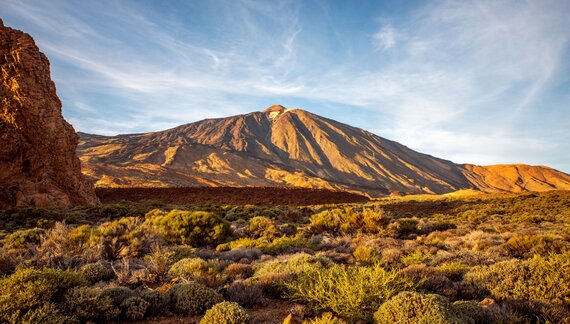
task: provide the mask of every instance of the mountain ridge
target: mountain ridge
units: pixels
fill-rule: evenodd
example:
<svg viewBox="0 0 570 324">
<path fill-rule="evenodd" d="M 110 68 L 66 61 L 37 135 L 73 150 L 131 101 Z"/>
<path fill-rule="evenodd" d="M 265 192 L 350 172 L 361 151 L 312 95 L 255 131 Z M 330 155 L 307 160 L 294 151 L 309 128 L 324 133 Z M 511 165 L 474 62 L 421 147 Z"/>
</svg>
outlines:
<svg viewBox="0 0 570 324">
<path fill-rule="evenodd" d="M 538 191 L 552 189 L 570 189 L 570 176 L 554 169 L 547 171 L 534 166 L 514 169 L 530 174 L 514 179 L 512 167 L 496 168 L 459 164 L 415 151 L 401 144 L 361 129 L 299 109 L 288 109 L 280 105 L 273 105 L 261 111 L 221 118 L 207 119 L 156 132 L 110 136 L 104 136 L 79 133 L 81 140 L 77 151 L 82 161 L 84 173 L 102 187 L 139 186 L 194 186 L 198 185 L 219 186 L 294 186 L 348 190 L 378 196 L 394 192 L 417 193 L 445 193 L 461 189 L 477 189 L 485 191 L 525 191 L 525 181 Z M 510 174 L 505 177 L 500 176 L 503 171 Z"/>
</svg>

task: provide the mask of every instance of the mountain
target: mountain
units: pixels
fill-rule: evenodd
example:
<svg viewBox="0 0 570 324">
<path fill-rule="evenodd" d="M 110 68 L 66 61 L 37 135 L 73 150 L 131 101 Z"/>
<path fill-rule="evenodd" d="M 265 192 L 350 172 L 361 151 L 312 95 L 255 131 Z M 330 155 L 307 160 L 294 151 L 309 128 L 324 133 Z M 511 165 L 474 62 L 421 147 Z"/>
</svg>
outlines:
<svg viewBox="0 0 570 324">
<path fill-rule="evenodd" d="M 80 133 L 80 143 L 77 151 L 83 165 L 83 172 L 101 187 L 160 186 L 291 186 L 340 189 L 380 196 L 392 192 L 419 193 L 445 193 L 461 189 L 479 189 L 485 191 L 509 191 L 570 189 L 570 175 L 544 167 L 516 165 L 484 167 L 458 164 L 414 151 L 405 146 L 357 128 L 298 109 L 289 109 L 276 105 L 261 111 L 224 118 L 208 119 L 158 132 L 107 137 Z"/>
<path fill-rule="evenodd" d="M 96 204 L 98 200 L 91 184 L 84 179 L 81 172 L 80 162 L 75 153 L 79 139 L 72 126 L 63 119 L 61 102 L 57 96 L 55 86 L 50 77 L 50 68 L 48 59 L 36 46 L 31 36 L 21 31 L 6 27 L 0 19 L 0 97 L 0 208 L 19 206 L 52 207 L 66 207 L 76 204 Z"/>
</svg>

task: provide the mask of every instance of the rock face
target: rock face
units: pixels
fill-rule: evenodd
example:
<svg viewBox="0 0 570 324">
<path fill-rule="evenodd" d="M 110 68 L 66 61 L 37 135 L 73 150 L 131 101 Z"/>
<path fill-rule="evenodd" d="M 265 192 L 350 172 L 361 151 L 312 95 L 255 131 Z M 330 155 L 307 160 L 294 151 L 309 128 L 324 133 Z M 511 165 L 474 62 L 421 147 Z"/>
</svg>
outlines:
<svg viewBox="0 0 570 324">
<path fill-rule="evenodd" d="M 56 94 L 55 84 L 50 77 L 49 60 L 39 50 L 31 36 L 18 30 L 6 27 L 0 20 L 0 154 L 0 208 L 19 206 L 50 207 L 66 207 L 77 204 L 96 204 L 98 201 L 91 184 L 82 177 L 80 162 L 75 153 L 78 142 L 78 137 L 72 126 L 63 119 L 60 101 Z"/>
<path fill-rule="evenodd" d="M 507 166 L 497 167 L 478 167 L 458 164 L 414 151 L 405 146 L 357 128 L 298 109 L 289 109 L 276 105 L 261 111 L 231 117 L 204 120 L 160 132 L 109 137 L 82 134 L 78 152 L 84 167 L 84 172 L 102 187 L 162 186 L 289 186 L 347 190 L 377 196 L 394 192 L 417 193 L 446 193 L 462 189 L 478 189 L 484 191 L 510 191 L 570 189 L 570 176 L 558 171 L 542 167 L 518 166 L 519 176 Z"/>
</svg>

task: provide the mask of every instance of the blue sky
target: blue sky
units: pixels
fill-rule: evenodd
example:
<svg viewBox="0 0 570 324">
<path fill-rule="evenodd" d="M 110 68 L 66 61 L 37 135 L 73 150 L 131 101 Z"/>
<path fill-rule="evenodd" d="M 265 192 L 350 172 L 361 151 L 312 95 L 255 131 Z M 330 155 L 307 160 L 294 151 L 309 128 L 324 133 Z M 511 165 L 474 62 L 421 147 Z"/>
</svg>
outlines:
<svg viewBox="0 0 570 324">
<path fill-rule="evenodd" d="M 366 130 L 401 143 L 419 151 L 461 163 L 492 164 L 517 162 L 551 166 L 570 173 L 570 1 L 253 1 L 58 1 L 1 0 L 0 15 L 5 24 L 29 32 L 51 61 L 52 75 L 63 103 L 64 116 L 80 131 L 102 134 L 112 134 L 155 131 L 206 118 L 226 116 L 260 110 L 272 104 L 301 108 Z"/>
</svg>

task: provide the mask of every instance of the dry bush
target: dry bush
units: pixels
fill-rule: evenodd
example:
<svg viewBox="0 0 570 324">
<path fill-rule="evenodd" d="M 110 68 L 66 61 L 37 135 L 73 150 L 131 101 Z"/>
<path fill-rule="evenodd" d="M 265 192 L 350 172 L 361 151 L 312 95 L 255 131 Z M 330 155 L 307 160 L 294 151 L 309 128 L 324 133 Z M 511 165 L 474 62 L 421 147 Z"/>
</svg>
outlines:
<svg viewBox="0 0 570 324">
<path fill-rule="evenodd" d="M 227 260 L 235 262 L 245 262 L 250 263 L 255 260 L 258 260 L 263 254 L 261 250 L 257 248 L 236 248 L 229 251 L 223 251 L 216 255 L 220 259 Z"/>
<path fill-rule="evenodd" d="M 224 271 L 225 275 L 226 275 L 231 279 L 229 280 L 245 279 L 249 278 L 254 275 L 254 270 L 252 266 L 248 264 L 236 263 L 231 263 L 233 264 L 228 265 Z"/>
<path fill-rule="evenodd" d="M 422 264 L 415 265 L 411 265 L 401 271 L 402 274 L 412 279 L 417 285 L 420 290 L 427 292 L 437 293 L 437 294 L 452 298 L 457 297 L 458 293 L 457 289 L 454 283 L 441 272 L 435 269 Z"/>
<path fill-rule="evenodd" d="M 265 300 L 262 286 L 258 283 L 254 281 L 250 280 L 246 281 L 241 280 L 237 280 L 228 287 L 227 288 L 225 293 L 228 300 L 235 302 L 241 305 L 241 306 L 249 308 L 261 304 L 263 304 Z"/>
<path fill-rule="evenodd" d="M 157 244 L 154 244 L 151 249 L 151 253 L 144 257 L 150 277 L 155 282 L 160 282 L 164 281 L 167 277 L 170 268 L 173 262 L 173 257 L 174 253 L 164 248 Z"/>
</svg>

